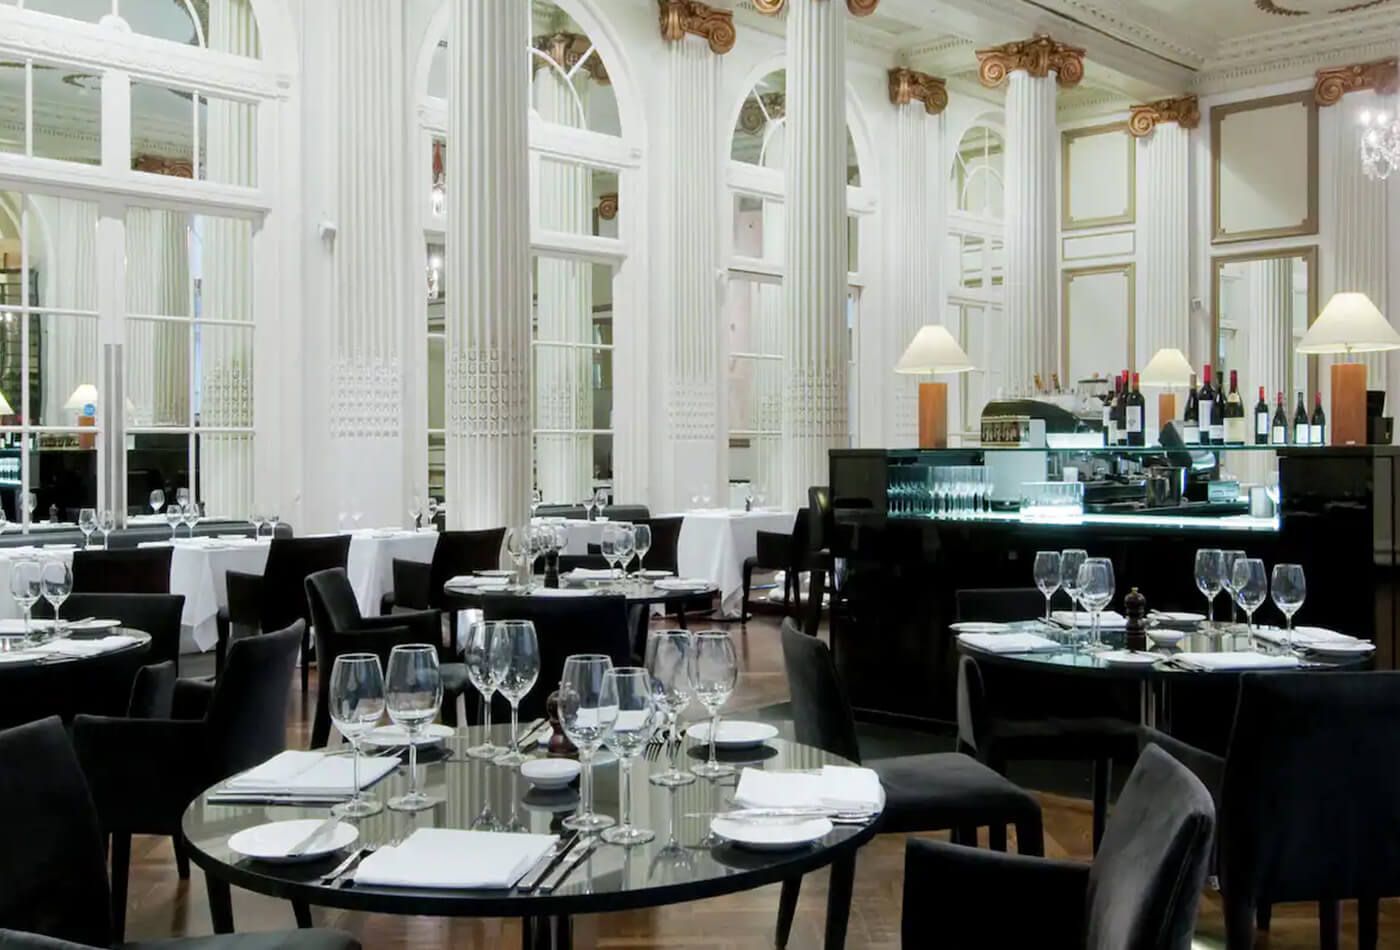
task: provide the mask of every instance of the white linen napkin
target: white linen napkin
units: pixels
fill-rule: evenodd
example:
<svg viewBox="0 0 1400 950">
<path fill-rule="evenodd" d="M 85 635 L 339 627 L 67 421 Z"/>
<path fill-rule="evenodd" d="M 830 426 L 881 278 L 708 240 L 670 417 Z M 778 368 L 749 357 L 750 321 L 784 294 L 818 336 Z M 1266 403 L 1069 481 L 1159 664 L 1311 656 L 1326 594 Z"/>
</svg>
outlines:
<svg viewBox="0 0 1400 950">
<path fill-rule="evenodd" d="M 550 598 L 591 597 L 597 594 L 596 590 L 576 588 L 551 588 L 539 587 L 530 592 L 532 596 Z"/>
<path fill-rule="evenodd" d="M 349 795 L 353 779 L 353 762 L 350 756 L 333 756 L 314 751 L 288 750 L 278 754 L 260 765 L 229 779 L 218 792 L 225 794 L 276 794 L 318 796 Z M 360 760 L 360 785 L 363 790 L 373 784 L 402 764 L 397 757 L 378 757 L 362 756 Z"/>
<path fill-rule="evenodd" d="M 374 886 L 463 889 L 506 889 L 514 886 L 527 871 L 538 863 L 557 839 L 554 835 L 490 832 L 420 827 L 398 846 L 382 847 L 363 860 L 356 871 L 354 880 L 357 884 Z"/>
<path fill-rule="evenodd" d="M 957 635 L 960 641 L 970 646 L 988 653 L 1001 654 L 1053 651 L 1060 649 L 1062 645 L 1040 635 L 1028 633 L 980 633 L 970 632 Z"/>
<path fill-rule="evenodd" d="M 1057 610 L 1052 613 L 1052 618 L 1058 622 L 1084 628 L 1092 627 L 1092 615 L 1082 610 L 1076 613 L 1068 610 Z M 1104 610 L 1100 616 L 1100 629 L 1121 629 L 1126 627 L 1126 618 L 1121 614 L 1112 610 Z"/>
<path fill-rule="evenodd" d="M 446 587 L 471 588 L 502 588 L 508 586 L 510 579 L 503 577 L 486 577 L 471 575 L 452 576 L 445 584 Z"/>
<path fill-rule="evenodd" d="M 615 576 L 615 572 L 610 569 L 594 569 L 578 567 L 568 572 L 565 576 L 578 580 L 606 580 L 611 579 Z"/>
<path fill-rule="evenodd" d="M 1354 643 L 1359 642 L 1357 638 L 1319 627 L 1311 626 L 1297 626 L 1292 631 L 1292 644 L 1296 646 L 1305 646 L 1329 643 Z M 1254 636 L 1263 641 L 1275 644 L 1286 644 L 1288 635 L 1286 630 L 1271 626 L 1255 626 Z"/>
<path fill-rule="evenodd" d="M 1299 658 L 1291 655 L 1273 655 L 1244 651 L 1227 651 L 1214 653 L 1202 653 L 1188 652 L 1177 654 L 1174 659 L 1183 663 L 1210 671 L 1296 668 L 1299 664 Z"/>
<path fill-rule="evenodd" d="M 710 581 L 700 578 L 661 578 L 653 581 L 653 586 L 660 590 L 679 591 L 698 591 L 707 589 L 712 586 Z"/>
<path fill-rule="evenodd" d="M 791 772 L 772 772 L 751 768 L 743 769 L 734 797 L 734 803 L 742 808 L 783 809 L 822 809 L 834 811 L 873 811 L 882 807 L 883 793 L 878 776 L 873 770 L 856 767 L 824 766 L 820 773 Z"/>
<path fill-rule="evenodd" d="M 84 657 L 93 656 L 130 646 L 138 642 L 136 638 L 124 635 L 114 635 L 100 638 L 80 640 L 64 639 L 52 641 L 32 647 L 32 652 L 72 657 Z"/>
</svg>

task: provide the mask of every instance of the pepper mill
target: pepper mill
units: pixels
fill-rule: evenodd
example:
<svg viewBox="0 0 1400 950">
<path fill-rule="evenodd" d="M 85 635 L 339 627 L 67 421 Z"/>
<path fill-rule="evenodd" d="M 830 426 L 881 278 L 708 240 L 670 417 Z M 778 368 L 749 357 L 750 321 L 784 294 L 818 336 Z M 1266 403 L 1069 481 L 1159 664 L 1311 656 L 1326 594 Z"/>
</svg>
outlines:
<svg viewBox="0 0 1400 950">
<path fill-rule="evenodd" d="M 1126 619 L 1125 643 L 1126 649 L 1138 651 L 1147 649 L 1146 628 L 1147 606 L 1146 599 L 1135 586 L 1124 598 L 1124 611 Z"/>
<path fill-rule="evenodd" d="M 550 550 L 545 555 L 544 587 L 556 590 L 560 586 L 559 569 L 559 550 Z"/>
<path fill-rule="evenodd" d="M 551 735 L 547 747 L 547 754 L 551 757 L 576 757 L 578 750 L 567 737 L 564 733 L 559 712 L 559 697 L 557 689 L 549 695 L 546 701 L 546 716 L 551 728 Z"/>
</svg>

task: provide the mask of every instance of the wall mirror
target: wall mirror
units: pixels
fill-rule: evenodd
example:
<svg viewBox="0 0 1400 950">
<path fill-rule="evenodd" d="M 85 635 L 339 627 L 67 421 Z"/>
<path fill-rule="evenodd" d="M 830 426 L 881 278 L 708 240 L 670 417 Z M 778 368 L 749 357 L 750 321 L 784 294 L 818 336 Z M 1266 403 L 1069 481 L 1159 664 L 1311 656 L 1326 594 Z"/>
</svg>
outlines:
<svg viewBox="0 0 1400 950">
<path fill-rule="evenodd" d="M 1229 370 L 1239 371 L 1242 397 L 1251 408 L 1257 398 L 1258 387 L 1263 385 L 1270 405 L 1281 390 L 1290 415 L 1300 389 L 1310 393 L 1316 390 L 1316 359 L 1297 355 L 1294 349 L 1318 312 L 1317 247 L 1305 247 L 1217 257 L 1213 259 L 1212 278 L 1214 361 L 1222 373 L 1218 382 L 1227 379 Z M 1305 397 L 1311 407 L 1311 395 Z"/>
<path fill-rule="evenodd" d="M 1129 263 L 1071 269 L 1063 271 L 1061 311 L 1061 364 L 1066 374 L 1061 382 L 1066 385 L 1096 376 L 1110 378 L 1122 369 L 1135 367 L 1135 266 Z"/>
<path fill-rule="evenodd" d="M 1303 92 L 1217 106 L 1211 109 L 1212 241 L 1219 243 L 1313 234 L 1318 231 L 1318 113 L 1311 89 Z M 1301 143 L 1301 147 L 1280 148 L 1279 143 Z"/>
</svg>

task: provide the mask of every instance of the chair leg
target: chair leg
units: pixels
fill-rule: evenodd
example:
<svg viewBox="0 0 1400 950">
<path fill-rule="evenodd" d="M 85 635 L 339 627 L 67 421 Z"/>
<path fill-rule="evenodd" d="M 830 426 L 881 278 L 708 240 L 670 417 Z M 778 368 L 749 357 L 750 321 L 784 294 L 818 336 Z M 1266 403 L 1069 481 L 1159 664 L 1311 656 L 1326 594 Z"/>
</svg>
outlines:
<svg viewBox="0 0 1400 950">
<path fill-rule="evenodd" d="M 1340 914 L 1340 901 L 1319 901 L 1319 947 L 1323 950 L 1336 950 L 1339 946 Z"/>
<path fill-rule="evenodd" d="M 1108 794 L 1111 781 L 1111 759 L 1104 757 L 1094 761 L 1093 788 L 1092 844 L 1095 854 L 1103 837 L 1106 818 Z"/>
<path fill-rule="evenodd" d="M 1042 817 L 1038 809 L 1016 817 L 1014 824 L 1016 831 L 1018 854 L 1039 857 L 1044 856 L 1044 839 Z"/>
<path fill-rule="evenodd" d="M 181 835 L 177 834 L 172 836 L 172 842 L 177 869 L 177 873 L 180 880 L 188 880 L 190 876 L 190 861 L 187 848 Z"/>
<path fill-rule="evenodd" d="M 1253 950 L 1255 907 L 1246 901 L 1232 901 L 1227 893 L 1224 898 L 1224 909 L 1227 943 L 1227 950 Z"/>
<path fill-rule="evenodd" d="M 301 689 L 303 700 L 308 696 L 309 690 L 310 633 L 310 626 L 304 626 L 303 630 L 300 657 L 300 669 Z"/>
<path fill-rule="evenodd" d="M 291 901 L 294 916 L 298 929 L 312 929 L 313 923 L 309 904 L 304 901 L 298 900 Z"/>
<path fill-rule="evenodd" d="M 824 946 L 825 950 L 843 950 L 847 931 L 855 870 L 855 855 L 848 855 L 837 860 L 831 865 L 828 895 L 826 927 Z"/>
<path fill-rule="evenodd" d="M 803 627 L 804 633 L 814 637 L 818 635 L 825 589 L 825 571 L 818 569 L 812 569 L 806 611 Z"/>
<path fill-rule="evenodd" d="M 1008 848 L 1006 826 L 999 821 L 993 820 L 989 826 L 989 848 L 994 851 L 1002 852 L 1006 852 Z"/>
<path fill-rule="evenodd" d="M 1373 897 L 1363 897 L 1358 900 L 1357 919 L 1358 945 L 1359 950 L 1376 950 L 1378 942 L 1378 899 Z"/>
<path fill-rule="evenodd" d="M 743 567 L 742 578 L 742 594 L 740 623 L 746 623 L 749 618 L 749 600 L 751 591 L 752 581 L 753 565 L 746 562 Z"/>
<path fill-rule="evenodd" d="M 113 833 L 111 837 L 111 902 L 114 940 L 118 944 L 123 940 L 127 908 L 131 837 L 130 833 Z"/>
<path fill-rule="evenodd" d="M 977 831 L 976 826 L 961 825 L 951 829 L 951 840 L 954 844 L 971 847 L 977 847 Z"/>
<path fill-rule="evenodd" d="M 1255 916 L 1257 930 L 1264 932 L 1270 931 L 1272 912 L 1272 903 L 1263 902 L 1258 905 L 1256 909 Z"/>
<path fill-rule="evenodd" d="M 460 694 L 454 693 L 444 694 L 444 700 L 441 707 L 441 717 L 444 725 L 454 728 L 458 726 L 459 719 L 458 712 L 458 702 Z"/>
<path fill-rule="evenodd" d="M 788 941 L 800 893 L 802 878 L 796 877 L 782 881 L 780 896 L 775 941 L 776 947 L 781 948 L 785 947 Z"/>
</svg>

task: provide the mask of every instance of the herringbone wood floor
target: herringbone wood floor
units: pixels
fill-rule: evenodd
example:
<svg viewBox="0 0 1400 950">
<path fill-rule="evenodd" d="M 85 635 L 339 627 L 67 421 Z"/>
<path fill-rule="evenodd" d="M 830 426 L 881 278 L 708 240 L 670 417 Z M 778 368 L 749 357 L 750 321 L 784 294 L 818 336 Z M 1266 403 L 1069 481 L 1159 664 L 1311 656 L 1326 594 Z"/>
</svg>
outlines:
<svg viewBox="0 0 1400 950">
<path fill-rule="evenodd" d="M 576 923 L 575 944 L 581 948 L 692 948 L 708 950 L 759 950 L 771 947 L 778 893 L 776 887 L 673 907 L 581 918 Z M 127 940 L 211 933 L 202 876 L 196 867 L 189 882 L 178 881 L 168 839 L 138 838 L 134 841 Z M 486 948 L 518 946 L 518 928 L 513 922 L 386 917 L 316 909 L 312 909 L 317 923 L 350 930 L 369 948 L 427 947 Z M 847 947 L 886 950 L 899 947 L 903 838 L 883 835 L 861 852 Z M 788 698 L 776 622 L 756 617 L 745 626 L 731 625 L 744 670 L 731 710 L 752 709 Z M 1089 853 L 1089 809 L 1087 801 L 1043 793 L 1047 854 L 1087 860 Z M 1284 905 L 1275 909 L 1272 933 L 1260 936 L 1257 946 L 1284 950 L 1317 946 L 1315 905 Z M 790 945 L 795 950 L 820 948 L 825 904 L 825 873 L 806 878 Z M 289 904 L 234 889 L 234 912 L 240 931 L 293 928 Z M 1207 892 L 1197 930 L 1200 947 L 1223 947 L 1223 928 L 1217 895 Z M 292 747 L 304 747 L 309 729 L 309 709 L 293 689 L 288 740 Z M 1382 903 L 1381 947 L 1400 949 L 1400 900 Z M 1354 906 L 1344 907 L 1343 946 L 1355 946 Z M 1007 894 L 1008 905 L 1014 907 L 1014 894 Z"/>
</svg>

